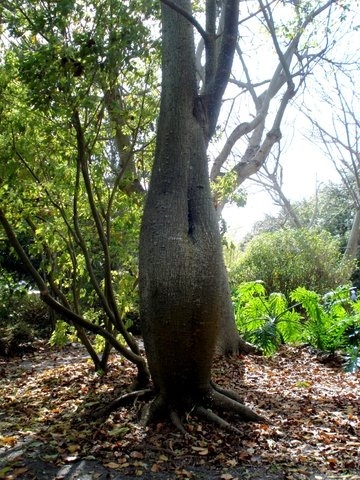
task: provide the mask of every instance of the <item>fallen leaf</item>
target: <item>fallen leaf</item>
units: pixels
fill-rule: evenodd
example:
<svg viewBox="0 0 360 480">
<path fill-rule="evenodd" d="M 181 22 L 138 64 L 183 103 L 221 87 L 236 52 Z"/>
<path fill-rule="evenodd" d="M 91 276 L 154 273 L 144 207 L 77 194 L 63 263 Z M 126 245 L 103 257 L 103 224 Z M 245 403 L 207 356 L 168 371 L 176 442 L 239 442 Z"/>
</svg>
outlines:
<svg viewBox="0 0 360 480">
<path fill-rule="evenodd" d="M 207 448 L 201 447 L 191 446 L 192 450 L 196 451 L 199 455 L 208 455 L 209 451 Z"/>
<path fill-rule="evenodd" d="M 5 467 L 0 470 L 0 479 L 5 478 L 5 475 L 12 470 L 12 467 L 8 466 Z"/>
<path fill-rule="evenodd" d="M 234 476 L 228 473 L 225 473 L 221 475 L 220 478 L 222 480 L 233 480 L 234 478 Z"/>
<path fill-rule="evenodd" d="M 12 473 L 15 477 L 19 477 L 18 476 L 23 474 L 27 472 L 28 470 L 28 468 L 26 467 L 21 467 L 19 468 L 15 468 Z"/>
<path fill-rule="evenodd" d="M 77 451 L 81 449 L 80 445 L 76 444 L 71 444 L 73 445 L 69 445 L 66 447 L 69 452 L 72 453 L 76 452 Z"/>
<path fill-rule="evenodd" d="M 129 428 L 125 426 L 121 426 L 114 428 L 107 432 L 109 435 L 117 437 L 123 436 L 125 434 L 129 431 Z"/>
<path fill-rule="evenodd" d="M 144 458 L 144 457 L 143 453 L 137 451 L 133 451 L 130 453 L 130 457 L 136 459 L 140 459 Z"/>
<path fill-rule="evenodd" d="M 0 437 L 0 444 L 7 446 L 14 446 L 17 442 L 17 438 L 14 436 L 10 436 L 6 437 Z"/>
<path fill-rule="evenodd" d="M 122 465 L 119 464 L 114 462 L 110 462 L 105 464 L 104 463 L 104 467 L 108 468 L 113 469 L 121 468 Z"/>
</svg>

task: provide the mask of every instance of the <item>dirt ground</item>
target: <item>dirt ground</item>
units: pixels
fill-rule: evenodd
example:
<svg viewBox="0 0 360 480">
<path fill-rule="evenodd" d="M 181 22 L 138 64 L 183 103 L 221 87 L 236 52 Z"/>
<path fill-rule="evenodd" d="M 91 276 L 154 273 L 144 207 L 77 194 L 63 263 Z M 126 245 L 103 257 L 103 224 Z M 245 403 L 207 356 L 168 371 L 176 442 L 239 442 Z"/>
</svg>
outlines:
<svg viewBox="0 0 360 480">
<path fill-rule="evenodd" d="M 80 345 L 71 345 L 61 350 L 53 349 L 42 343 L 35 352 L 19 358 L 0 360 L 0 479 L 45 480 L 115 480 L 135 478 L 153 479 L 287 480 L 318 480 L 335 479 L 360 480 L 360 374 L 344 373 L 336 359 L 320 358 L 308 348 L 285 348 L 273 358 L 254 356 L 216 359 L 213 370 L 213 378 L 221 386 L 234 389 L 243 396 L 246 404 L 269 419 L 269 425 L 244 424 L 234 417 L 230 419 L 242 433 L 239 435 L 223 431 L 190 415 L 183 422 L 190 435 L 186 438 L 165 422 L 145 428 L 139 424 L 139 415 L 143 406 L 143 402 L 120 408 L 106 419 L 92 420 L 91 413 L 97 405 L 104 405 L 126 391 L 134 375 L 133 366 L 114 355 L 107 375 L 98 375 L 93 369 Z"/>
</svg>

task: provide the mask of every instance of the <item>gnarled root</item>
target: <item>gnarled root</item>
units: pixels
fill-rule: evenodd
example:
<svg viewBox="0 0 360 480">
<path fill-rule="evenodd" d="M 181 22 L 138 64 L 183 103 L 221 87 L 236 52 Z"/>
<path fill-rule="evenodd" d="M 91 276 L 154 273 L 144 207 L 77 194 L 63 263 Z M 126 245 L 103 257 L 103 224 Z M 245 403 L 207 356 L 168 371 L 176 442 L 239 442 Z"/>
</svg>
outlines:
<svg viewBox="0 0 360 480">
<path fill-rule="evenodd" d="M 209 407 L 225 411 L 231 412 L 240 416 L 242 420 L 247 422 L 264 423 L 269 423 L 266 418 L 257 414 L 247 407 L 238 401 L 234 392 L 231 392 L 231 397 L 228 392 L 226 393 L 222 393 L 217 390 L 216 391 L 214 387 L 206 399 Z M 224 389 L 223 392 L 227 392 Z"/>
<path fill-rule="evenodd" d="M 112 412 L 118 408 L 122 406 L 128 405 L 129 403 L 133 402 L 139 398 L 144 399 L 149 396 L 153 393 L 152 389 L 148 388 L 146 389 L 138 390 L 130 392 L 120 396 L 109 404 L 101 408 L 96 409 L 91 413 L 92 418 L 97 419 L 108 416 Z"/>
<path fill-rule="evenodd" d="M 141 420 L 141 424 L 145 426 L 156 421 L 159 418 L 169 413 L 168 408 L 164 399 L 161 395 L 158 395 L 149 403 L 145 405 L 142 411 Z"/>
<path fill-rule="evenodd" d="M 210 422 L 214 423 L 220 427 L 236 433 L 241 433 L 238 429 L 213 411 L 229 412 L 239 416 L 244 422 L 269 423 L 265 417 L 257 414 L 243 404 L 241 398 L 235 392 L 226 390 L 212 383 L 207 393 L 200 402 L 194 403 L 186 402 L 187 406 L 191 405 L 188 411 L 192 412 Z M 142 418 L 142 422 L 145 426 L 155 421 L 161 417 L 167 416 L 178 430 L 182 433 L 188 435 L 181 420 L 179 412 L 179 407 L 173 407 L 160 393 L 152 402 L 144 407 Z M 182 410 L 185 414 L 186 409 Z"/>
<path fill-rule="evenodd" d="M 214 390 L 232 399 L 241 404 L 244 402 L 244 398 L 240 397 L 235 391 L 231 390 L 225 389 L 216 384 L 212 382 L 211 381 L 211 385 Z"/>
<path fill-rule="evenodd" d="M 235 427 L 225 420 L 210 410 L 205 408 L 201 406 L 199 406 L 195 408 L 195 412 L 198 416 L 203 418 L 208 421 L 214 423 L 222 428 L 226 430 L 232 431 L 236 433 L 240 433 L 240 431 Z"/>
<path fill-rule="evenodd" d="M 152 423 L 161 417 L 168 416 L 168 417 L 172 423 L 183 435 L 192 437 L 186 430 L 183 425 L 182 421 L 178 412 L 175 408 L 171 407 L 164 399 L 161 395 L 158 395 L 151 403 L 146 405 L 143 410 L 141 420 L 141 424 L 146 425 Z"/>
</svg>

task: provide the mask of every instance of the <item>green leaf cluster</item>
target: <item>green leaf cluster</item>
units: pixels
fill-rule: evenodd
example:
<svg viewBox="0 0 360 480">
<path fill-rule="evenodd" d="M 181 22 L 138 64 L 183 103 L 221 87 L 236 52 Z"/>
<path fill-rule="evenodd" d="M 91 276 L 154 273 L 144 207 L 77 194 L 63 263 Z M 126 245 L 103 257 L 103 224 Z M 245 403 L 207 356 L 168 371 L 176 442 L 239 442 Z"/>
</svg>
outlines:
<svg viewBox="0 0 360 480">
<path fill-rule="evenodd" d="M 90 311 L 98 312 L 87 321 L 107 330 L 115 340 L 123 326 L 123 316 L 137 308 L 137 252 L 141 213 L 154 149 L 154 131 L 159 99 L 159 41 L 152 32 L 158 12 L 154 2 L 113 0 L 88 2 L 73 0 L 46 3 L 33 0 L 14 0 L 12 8 L 2 11 L 7 38 L 0 69 L 0 207 L 16 236 L 51 293 L 63 306 L 86 320 Z M 67 341 L 69 330 L 60 318 L 51 341 L 57 343 Z M 103 364 L 96 367 L 105 369 L 109 346 L 108 341 L 103 341 Z M 75 328 L 77 334 L 93 349 L 82 332 Z M 9 248 L 4 237 L 4 250 Z"/>
<path fill-rule="evenodd" d="M 240 284 L 234 294 L 234 298 L 236 322 L 240 332 L 246 339 L 258 346 L 268 355 L 275 353 L 281 344 L 288 343 L 296 343 L 300 341 L 302 337 L 301 317 L 300 313 L 289 307 L 286 297 L 280 293 L 272 293 L 268 296 L 263 283 L 258 281 Z"/>
<path fill-rule="evenodd" d="M 244 206 L 246 202 L 246 193 L 242 190 L 236 188 L 237 182 L 237 177 L 236 172 L 227 172 L 221 176 L 215 181 L 211 183 L 211 188 L 215 201 L 215 203 L 222 200 L 225 197 L 229 203 L 232 203 L 240 207 Z"/>
<path fill-rule="evenodd" d="M 332 237 L 330 233 L 324 230 L 310 229 L 286 229 L 273 232 L 267 232 L 257 235 L 246 244 L 243 251 L 232 252 L 232 264 L 230 270 L 230 280 L 233 285 L 248 281 L 262 280 L 266 286 L 267 290 L 281 292 L 288 298 L 291 291 L 300 286 L 322 293 L 332 289 L 334 285 L 348 283 L 354 264 L 343 261 L 338 241 Z"/>
<path fill-rule="evenodd" d="M 351 371 L 356 371 L 359 366 L 360 328 L 360 301 L 351 299 L 348 285 L 342 286 L 322 296 L 315 292 L 302 287 L 296 288 L 289 296 L 291 305 L 283 294 L 273 292 L 268 295 L 262 281 L 241 283 L 233 294 L 236 321 L 240 334 L 245 338 L 261 348 L 268 355 L 275 353 L 281 345 L 286 343 L 295 344 L 306 343 L 320 351 L 332 353 L 339 350 L 344 351 L 347 356 L 347 368 Z"/>
<path fill-rule="evenodd" d="M 349 286 L 340 286 L 340 287 L 321 296 L 315 292 L 299 287 L 291 293 L 291 299 L 299 303 L 304 311 L 307 319 L 303 333 L 303 339 L 315 347 L 323 351 L 332 352 L 342 348 L 346 348 L 352 345 L 360 346 L 360 323 L 359 319 L 360 305 L 360 301 L 352 302 L 349 292 Z"/>
</svg>

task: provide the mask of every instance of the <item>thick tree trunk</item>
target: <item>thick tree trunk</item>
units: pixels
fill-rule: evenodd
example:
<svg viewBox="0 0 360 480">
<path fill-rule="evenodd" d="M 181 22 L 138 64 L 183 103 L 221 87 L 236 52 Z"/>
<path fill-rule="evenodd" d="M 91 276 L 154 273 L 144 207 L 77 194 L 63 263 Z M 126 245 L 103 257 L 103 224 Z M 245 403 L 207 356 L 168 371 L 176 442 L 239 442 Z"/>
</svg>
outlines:
<svg viewBox="0 0 360 480">
<path fill-rule="evenodd" d="M 198 117 L 194 47 L 192 27 L 188 20 L 167 6 L 163 6 L 163 61 L 162 96 L 157 136 L 157 146 L 151 181 L 143 217 L 140 239 L 139 277 L 141 325 L 148 362 L 157 395 L 149 410 L 150 417 L 164 409 L 174 419 L 175 412 L 180 412 L 201 404 L 197 413 L 201 415 L 208 411 L 201 406 L 219 406 L 229 409 L 235 407 L 250 420 L 260 419 L 245 407 L 230 399 L 211 384 L 210 375 L 223 302 L 222 293 L 224 268 L 220 236 L 209 183 L 204 127 Z M 190 13 L 190 2 L 186 0 L 178 0 L 176 4 Z"/>
<path fill-rule="evenodd" d="M 140 285 L 142 329 L 148 361 L 154 383 L 164 400 L 177 407 L 194 402 L 209 389 L 211 365 L 214 351 L 221 306 L 220 277 L 222 265 L 221 243 L 208 180 L 206 148 L 203 129 L 193 114 L 195 101 L 197 97 L 192 34 L 192 27 L 188 21 L 168 7 L 163 7 L 163 74 L 162 99 L 158 129 L 156 156 L 142 224 L 140 243 Z"/>
</svg>

